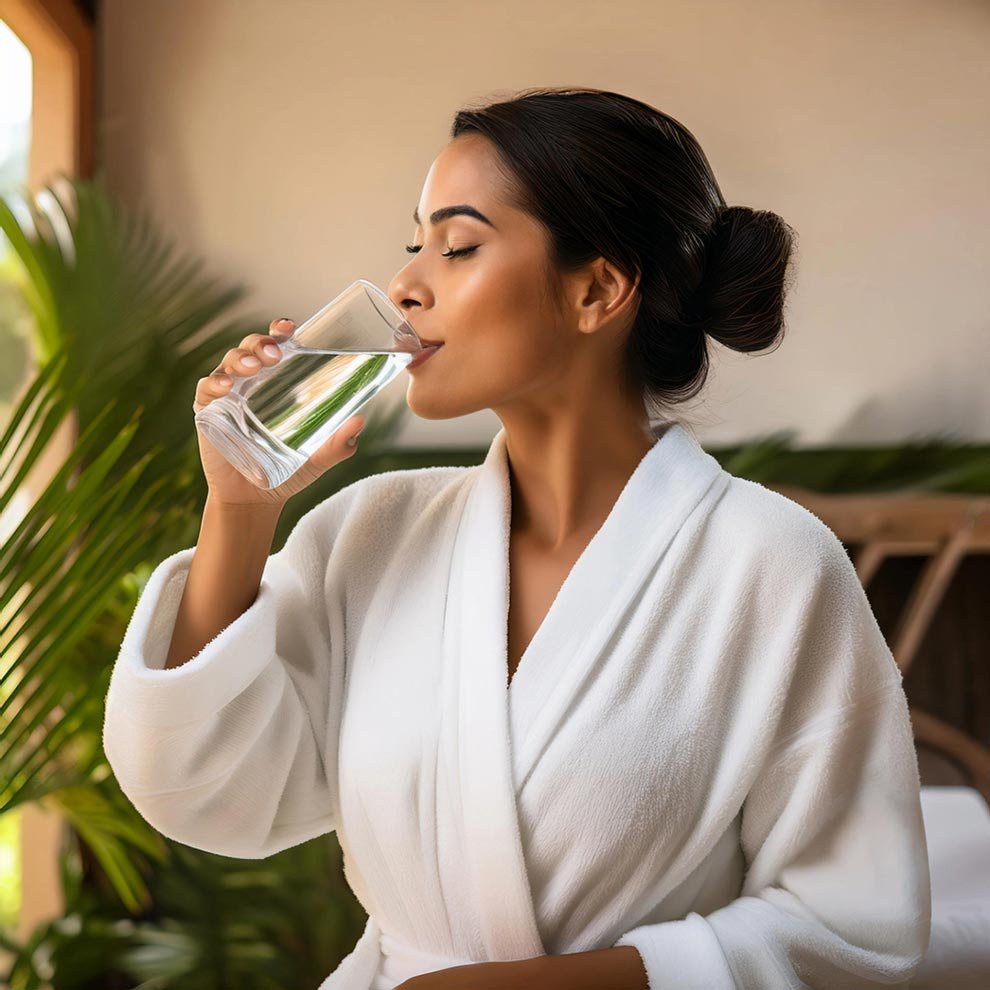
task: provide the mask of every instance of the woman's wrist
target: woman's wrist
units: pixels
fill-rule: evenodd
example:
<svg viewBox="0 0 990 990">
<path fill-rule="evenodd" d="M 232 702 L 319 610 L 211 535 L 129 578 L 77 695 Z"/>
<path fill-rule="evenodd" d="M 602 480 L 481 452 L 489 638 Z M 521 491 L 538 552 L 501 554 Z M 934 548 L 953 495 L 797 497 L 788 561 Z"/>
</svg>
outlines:
<svg viewBox="0 0 990 990">
<path fill-rule="evenodd" d="M 646 971 L 639 953 L 633 946 L 618 946 L 605 949 L 538 957 L 534 961 L 534 977 L 539 981 L 538 985 L 545 990 L 600 990 L 604 987 L 614 990 L 648 990 Z"/>
</svg>

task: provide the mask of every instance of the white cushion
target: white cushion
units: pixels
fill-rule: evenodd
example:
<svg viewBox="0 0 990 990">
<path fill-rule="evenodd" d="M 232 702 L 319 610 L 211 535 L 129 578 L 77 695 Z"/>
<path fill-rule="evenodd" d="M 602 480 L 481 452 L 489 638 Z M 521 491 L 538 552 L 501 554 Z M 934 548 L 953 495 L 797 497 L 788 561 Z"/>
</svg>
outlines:
<svg viewBox="0 0 990 990">
<path fill-rule="evenodd" d="M 990 986 L 990 810 L 977 790 L 967 787 L 923 786 L 920 792 L 927 839 L 932 891 L 932 926 L 929 950 L 910 986 L 911 990 L 988 990 Z"/>
</svg>

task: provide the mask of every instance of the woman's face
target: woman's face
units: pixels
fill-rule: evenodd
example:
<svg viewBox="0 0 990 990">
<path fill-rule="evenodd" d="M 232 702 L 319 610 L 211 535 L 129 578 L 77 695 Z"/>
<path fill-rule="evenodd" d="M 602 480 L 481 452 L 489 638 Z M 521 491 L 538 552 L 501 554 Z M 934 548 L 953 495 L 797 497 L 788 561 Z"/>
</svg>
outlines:
<svg viewBox="0 0 990 990">
<path fill-rule="evenodd" d="M 452 140 L 434 161 L 427 175 L 416 210 L 418 219 L 411 245 L 419 249 L 389 283 L 388 295 L 424 339 L 444 344 L 428 361 L 408 371 L 407 403 L 414 414 L 430 420 L 462 416 L 485 408 L 506 409 L 539 397 L 544 401 L 564 386 L 575 331 L 568 332 L 567 319 L 556 304 L 548 262 L 549 238 L 544 227 L 522 211 L 507 204 L 505 179 L 498 169 L 493 145 L 482 135 L 466 134 Z M 431 222 L 432 215 L 449 207 L 472 207 L 491 223 L 468 215 L 454 215 Z M 444 254 L 471 248 L 465 255 L 444 258 Z"/>
</svg>

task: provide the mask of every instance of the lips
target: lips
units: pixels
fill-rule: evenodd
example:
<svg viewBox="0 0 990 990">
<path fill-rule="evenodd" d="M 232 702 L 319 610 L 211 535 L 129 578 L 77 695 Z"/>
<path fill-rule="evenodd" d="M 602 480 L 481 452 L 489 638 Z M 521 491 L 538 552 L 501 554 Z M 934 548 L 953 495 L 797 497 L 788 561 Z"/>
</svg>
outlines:
<svg viewBox="0 0 990 990">
<path fill-rule="evenodd" d="M 412 361 L 407 366 L 407 370 L 414 368 L 418 366 L 427 360 L 441 348 L 443 344 L 430 344 L 424 340 L 423 342 L 424 346 L 416 355 Z"/>
</svg>

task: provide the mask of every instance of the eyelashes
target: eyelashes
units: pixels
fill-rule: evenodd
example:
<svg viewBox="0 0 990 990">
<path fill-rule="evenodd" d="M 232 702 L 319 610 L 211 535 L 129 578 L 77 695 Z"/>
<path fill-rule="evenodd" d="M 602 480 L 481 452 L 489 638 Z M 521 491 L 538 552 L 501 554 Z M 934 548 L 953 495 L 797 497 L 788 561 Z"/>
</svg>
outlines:
<svg viewBox="0 0 990 990">
<path fill-rule="evenodd" d="M 460 249 L 452 250 L 446 253 L 441 253 L 441 257 L 454 258 L 465 256 L 477 250 L 478 245 Z M 404 248 L 408 253 L 415 254 L 421 250 L 422 245 L 408 245 Z"/>
</svg>

